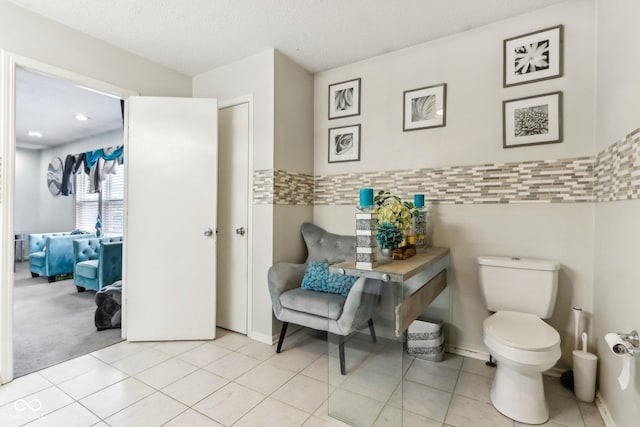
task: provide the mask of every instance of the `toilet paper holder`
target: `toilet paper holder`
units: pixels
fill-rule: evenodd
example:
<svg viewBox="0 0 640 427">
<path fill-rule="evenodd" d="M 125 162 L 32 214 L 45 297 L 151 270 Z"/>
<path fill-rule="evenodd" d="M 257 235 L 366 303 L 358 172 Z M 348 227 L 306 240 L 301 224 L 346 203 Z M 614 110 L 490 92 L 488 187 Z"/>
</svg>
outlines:
<svg viewBox="0 0 640 427">
<path fill-rule="evenodd" d="M 618 333 L 616 334 L 624 341 L 631 346 L 621 345 L 615 345 L 612 349 L 614 353 L 622 355 L 627 354 L 631 355 L 635 357 L 640 357 L 640 337 L 637 331 L 635 329 L 629 333 Z"/>
</svg>

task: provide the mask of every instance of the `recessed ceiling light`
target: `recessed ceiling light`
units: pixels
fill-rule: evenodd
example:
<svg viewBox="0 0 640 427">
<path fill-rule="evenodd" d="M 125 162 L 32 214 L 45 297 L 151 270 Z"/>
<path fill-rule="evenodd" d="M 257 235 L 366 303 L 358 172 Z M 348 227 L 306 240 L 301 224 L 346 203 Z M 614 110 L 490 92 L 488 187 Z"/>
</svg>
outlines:
<svg viewBox="0 0 640 427">
<path fill-rule="evenodd" d="M 90 119 L 89 118 L 87 115 L 81 114 L 76 114 L 75 116 L 76 120 L 82 121 L 86 121 Z"/>
<path fill-rule="evenodd" d="M 42 133 L 41 132 L 33 131 L 28 131 L 28 136 L 31 137 L 36 138 L 40 138 L 42 137 Z"/>
</svg>

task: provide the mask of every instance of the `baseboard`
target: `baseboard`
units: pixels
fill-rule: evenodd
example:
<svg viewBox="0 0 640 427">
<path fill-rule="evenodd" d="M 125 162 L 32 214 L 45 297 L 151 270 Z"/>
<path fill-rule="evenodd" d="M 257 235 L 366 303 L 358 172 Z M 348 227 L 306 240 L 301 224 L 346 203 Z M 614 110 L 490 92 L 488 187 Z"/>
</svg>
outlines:
<svg viewBox="0 0 640 427">
<path fill-rule="evenodd" d="M 449 345 L 446 350 L 450 353 L 459 355 L 475 359 L 484 360 L 489 360 L 489 353 L 476 350 Z"/>
<path fill-rule="evenodd" d="M 276 342 L 277 342 L 277 335 L 271 336 L 258 332 L 254 331 L 250 331 L 248 335 L 250 339 L 260 342 L 265 344 L 272 345 Z"/>
<path fill-rule="evenodd" d="M 616 427 L 616 425 L 600 392 L 598 390 L 595 397 L 595 403 L 604 422 L 607 427 Z"/>
<path fill-rule="evenodd" d="M 554 367 L 544 372 L 544 375 L 551 376 L 551 377 L 560 378 L 563 373 L 568 370 L 566 368 L 562 369 L 560 368 Z"/>
</svg>

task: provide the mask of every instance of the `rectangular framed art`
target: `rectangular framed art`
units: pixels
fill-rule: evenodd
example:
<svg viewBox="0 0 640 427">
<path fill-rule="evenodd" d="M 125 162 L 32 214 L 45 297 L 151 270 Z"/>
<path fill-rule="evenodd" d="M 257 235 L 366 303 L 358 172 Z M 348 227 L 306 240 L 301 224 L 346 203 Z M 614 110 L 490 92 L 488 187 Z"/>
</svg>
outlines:
<svg viewBox="0 0 640 427">
<path fill-rule="evenodd" d="M 503 101 L 503 147 L 508 148 L 562 142 L 562 91 L 523 98 Z"/>
<path fill-rule="evenodd" d="M 563 25 L 553 27 L 504 40 L 503 64 L 504 68 L 503 87 L 507 87 L 527 83 L 561 77 L 563 73 Z"/>
<path fill-rule="evenodd" d="M 361 127 L 358 123 L 358 125 L 339 127 L 329 129 L 328 154 L 328 162 L 330 163 L 356 161 L 360 161 L 360 133 Z"/>
<path fill-rule="evenodd" d="M 360 88 L 361 78 L 351 80 L 329 85 L 328 119 L 335 119 L 360 115 Z"/>
<path fill-rule="evenodd" d="M 436 85 L 405 91 L 403 93 L 403 131 L 408 131 L 440 127 L 446 126 L 446 83 Z"/>
</svg>

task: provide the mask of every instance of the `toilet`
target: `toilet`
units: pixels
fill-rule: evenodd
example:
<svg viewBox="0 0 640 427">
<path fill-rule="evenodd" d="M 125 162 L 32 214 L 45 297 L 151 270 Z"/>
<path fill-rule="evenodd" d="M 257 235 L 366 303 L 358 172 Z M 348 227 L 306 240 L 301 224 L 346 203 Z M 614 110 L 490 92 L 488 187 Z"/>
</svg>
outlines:
<svg viewBox="0 0 640 427">
<path fill-rule="evenodd" d="M 543 321 L 552 315 L 556 300 L 559 262 L 539 259 L 480 256 L 478 260 L 480 288 L 491 314 L 483 323 L 484 342 L 497 362 L 497 368 L 490 392 L 491 402 L 498 411 L 510 418 L 523 423 L 542 424 L 548 420 L 549 414 L 543 386 L 542 373 L 554 366 L 560 357 L 560 337 L 557 331 Z"/>
</svg>

